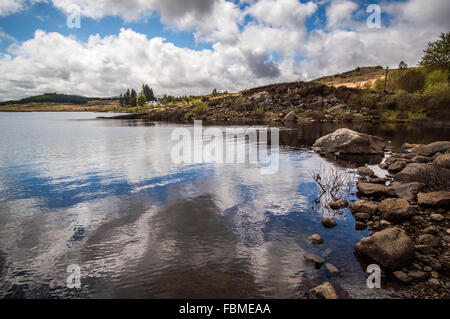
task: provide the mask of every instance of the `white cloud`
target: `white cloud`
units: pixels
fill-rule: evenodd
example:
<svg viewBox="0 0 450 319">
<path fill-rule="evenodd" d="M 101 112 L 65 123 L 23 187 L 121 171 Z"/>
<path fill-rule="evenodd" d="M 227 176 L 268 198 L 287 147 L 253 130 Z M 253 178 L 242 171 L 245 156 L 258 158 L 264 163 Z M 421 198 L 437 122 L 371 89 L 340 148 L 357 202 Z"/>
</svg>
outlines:
<svg viewBox="0 0 450 319">
<path fill-rule="evenodd" d="M 213 88 L 228 90 L 237 90 L 280 81 L 306 80 L 366 65 L 396 66 L 401 59 L 413 66 L 417 63 L 427 42 L 431 41 L 450 29 L 447 1 L 431 0 L 427 2 L 416 0 L 380 4 L 383 12 L 388 14 L 390 20 L 380 29 L 369 29 L 365 22 L 365 9 L 348 0 L 311 2 L 292 0 L 280 0 L 240 1 L 246 5 L 243 10 L 235 3 L 223 0 L 186 0 L 181 4 L 174 0 L 133 0 L 126 3 L 121 1 L 53 0 L 54 5 L 63 10 L 74 4 L 79 4 L 85 17 L 99 18 L 109 15 L 118 15 L 126 19 L 139 19 L 157 14 L 165 25 L 182 30 L 191 30 L 199 41 L 212 41 L 212 50 L 193 50 L 179 47 L 158 37 L 150 39 L 130 29 L 122 29 L 119 34 L 105 37 L 93 36 L 85 43 L 57 33 L 36 32 L 33 38 L 25 42 L 11 45 L 7 54 L 0 55 L 0 99 L 16 98 L 47 91 L 72 93 L 95 96 L 110 96 L 118 94 L 128 87 L 138 88 L 143 83 L 150 83 L 159 94 L 166 93 L 175 95 L 208 93 Z M 306 19 L 314 15 L 320 6 L 326 9 L 326 26 L 318 24 L 314 30 L 308 33 L 305 24 Z M 244 20 L 246 14 L 253 18 Z"/>
<path fill-rule="evenodd" d="M 352 21 L 352 15 L 354 11 L 358 9 L 358 5 L 351 1 L 343 0 L 345 1 L 332 1 L 328 7 L 326 11 L 328 26 L 331 27 L 344 26 L 348 24 Z"/>
<path fill-rule="evenodd" d="M 297 0 L 259 0 L 248 8 L 247 12 L 253 16 L 259 21 L 277 27 L 286 26 L 303 28 L 305 19 L 313 14 L 317 9 L 317 5 L 311 1 L 307 3 L 301 3 Z"/>
</svg>

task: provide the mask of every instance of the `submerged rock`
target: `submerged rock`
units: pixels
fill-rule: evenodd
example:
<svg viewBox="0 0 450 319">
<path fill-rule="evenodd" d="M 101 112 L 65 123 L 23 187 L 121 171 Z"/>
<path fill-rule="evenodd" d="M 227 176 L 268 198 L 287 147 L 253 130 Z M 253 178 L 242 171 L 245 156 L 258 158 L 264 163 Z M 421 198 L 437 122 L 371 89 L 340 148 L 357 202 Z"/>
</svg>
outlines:
<svg viewBox="0 0 450 319">
<path fill-rule="evenodd" d="M 330 208 L 337 210 L 340 209 L 348 207 L 348 203 L 347 199 L 339 199 L 341 200 L 334 201 L 330 203 Z"/>
<path fill-rule="evenodd" d="M 400 269 L 408 265 L 413 261 L 415 253 L 415 247 L 412 241 L 403 230 L 396 228 L 390 228 L 374 233 L 369 237 L 365 238 L 355 245 L 355 250 L 359 253 L 373 260 L 382 266 L 394 270 Z"/>
<path fill-rule="evenodd" d="M 384 150 L 386 145 L 382 139 L 378 137 L 360 133 L 344 128 L 338 130 L 331 134 L 322 137 L 317 140 L 316 141 L 313 146 L 317 152 L 334 153 L 346 154 L 373 155 L 384 154 Z"/>
<path fill-rule="evenodd" d="M 305 255 L 304 258 L 307 263 L 310 263 L 314 265 L 316 269 L 320 269 L 321 267 L 325 262 L 325 260 L 321 257 L 314 255 Z"/>
<path fill-rule="evenodd" d="M 337 226 L 338 225 L 337 223 L 334 219 L 330 218 L 322 218 L 321 221 L 322 225 L 326 228 L 333 228 Z"/>
<path fill-rule="evenodd" d="M 309 241 L 313 244 L 319 245 L 323 243 L 324 242 L 322 237 L 321 236 L 317 234 L 314 234 L 310 236 Z"/>
<path fill-rule="evenodd" d="M 339 269 L 335 266 L 333 264 L 327 263 L 326 262 L 325 266 L 329 272 L 335 274 L 339 274 L 341 273 Z"/>
</svg>

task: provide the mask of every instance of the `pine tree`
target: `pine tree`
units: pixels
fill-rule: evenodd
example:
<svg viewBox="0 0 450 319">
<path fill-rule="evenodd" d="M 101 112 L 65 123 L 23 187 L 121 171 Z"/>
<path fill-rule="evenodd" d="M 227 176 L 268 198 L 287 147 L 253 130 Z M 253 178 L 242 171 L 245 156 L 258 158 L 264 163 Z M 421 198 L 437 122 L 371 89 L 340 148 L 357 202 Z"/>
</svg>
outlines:
<svg viewBox="0 0 450 319">
<path fill-rule="evenodd" d="M 125 94 L 124 103 L 125 101 L 125 106 L 128 107 L 131 105 L 131 96 L 130 89 L 128 89 Z"/>
<path fill-rule="evenodd" d="M 137 94 L 135 90 L 133 89 L 132 88 L 130 95 L 130 106 L 132 107 L 136 107 L 137 105 Z"/>
<path fill-rule="evenodd" d="M 142 91 L 145 96 L 147 101 L 154 101 L 156 100 L 154 94 L 153 89 L 149 87 L 149 86 L 145 84 L 142 88 Z"/>
</svg>

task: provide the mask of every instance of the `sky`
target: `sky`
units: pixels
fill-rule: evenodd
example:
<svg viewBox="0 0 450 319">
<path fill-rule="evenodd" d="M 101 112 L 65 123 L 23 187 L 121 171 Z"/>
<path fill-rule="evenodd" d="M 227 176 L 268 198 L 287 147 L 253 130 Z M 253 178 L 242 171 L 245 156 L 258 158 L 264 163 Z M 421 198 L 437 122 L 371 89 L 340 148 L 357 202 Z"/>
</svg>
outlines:
<svg viewBox="0 0 450 319">
<path fill-rule="evenodd" d="M 133 0 L 126 1 L 112 0 L 93 1 L 89 0 L 0 0 L 0 100 L 18 99 L 33 95 L 53 92 L 101 97 L 117 96 L 128 88 L 140 88 L 144 82 L 152 87 L 157 95 L 168 94 L 178 96 L 210 93 L 212 89 L 236 91 L 272 83 L 312 79 L 353 69 L 359 66 L 382 66 L 396 67 L 402 59 L 412 67 L 419 62 L 426 44 L 437 39 L 441 33 L 450 31 L 450 0 L 355 1 L 351 0 Z M 368 5 L 377 4 L 380 10 L 380 28 L 366 21 L 373 21 L 374 11 L 368 11 Z M 75 22 L 78 15 L 80 19 L 79 29 Z"/>
</svg>

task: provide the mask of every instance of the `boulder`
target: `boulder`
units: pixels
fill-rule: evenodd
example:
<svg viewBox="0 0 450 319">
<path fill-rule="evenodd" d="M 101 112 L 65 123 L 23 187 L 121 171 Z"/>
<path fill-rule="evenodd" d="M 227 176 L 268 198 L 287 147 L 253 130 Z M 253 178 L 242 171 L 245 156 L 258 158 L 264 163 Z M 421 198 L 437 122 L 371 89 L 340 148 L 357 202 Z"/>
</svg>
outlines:
<svg viewBox="0 0 450 319">
<path fill-rule="evenodd" d="M 425 245 L 433 247 L 438 247 L 440 246 L 440 242 L 439 238 L 433 235 L 429 234 L 423 234 L 425 235 L 420 235 L 417 240 L 417 244 L 420 245 Z"/>
<path fill-rule="evenodd" d="M 400 269 L 408 265 L 414 260 L 415 250 L 414 244 L 410 238 L 406 234 L 403 230 L 396 228 L 389 228 L 375 233 L 369 237 L 365 238 L 355 245 L 355 250 L 359 253 L 378 263 L 378 264 L 390 269 L 395 270 Z"/>
<path fill-rule="evenodd" d="M 393 174 L 401 172 L 407 165 L 408 163 L 406 161 L 402 161 L 398 160 L 400 161 L 395 161 L 394 163 L 389 166 L 388 171 Z"/>
<path fill-rule="evenodd" d="M 440 155 L 435 159 L 433 163 L 438 166 L 440 167 L 444 167 L 445 168 L 450 169 L 450 154 L 443 154 L 445 155 Z"/>
<path fill-rule="evenodd" d="M 411 163 L 406 166 L 401 172 L 397 173 L 394 177 L 395 181 L 408 183 L 409 182 L 421 182 L 421 176 L 420 176 L 423 171 L 427 169 L 428 165 L 427 164 L 415 163 Z"/>
<path fill-rule="evenodd" d="M 407 183 L 394 182 L 391 186 L 394 190 L 395 194 L 399 197 L 411 202 L 415 202 L 417 199 L 417 194 L 421 191 L 426 188 L 425 184 L 417 182 Z"/>
<path fill-rule="evenodd" d="M 330 208 L 335 209 L 335 210 L 342 209 L 348 207 L 348 203 L 347 199 L 339 199 L 341 200 L 334 201 L 330 203 Z"/>
<path fill-rule="evenodd" d="M 360 133 L 344 128 L 338 130 L 333 133 L 320 138 L 313 145 L 314 149 L 319 152 L 332 153 L 349 154 L 372 155 L 384 154 L 384 150 L 386 145 L 382 139 L 378 137 Z"/>
<path fill-rule="evenodd" d="M 332 284 L 328 282 L 326 282 L 321 285 L 312 289 L 310 294 L 312 294 L 319 298 L 324 299 L 339 299 L 338 295 Z"/>
<path fill-rule="evenodd" d="M 384 185 L 361 182 L 357 184 L 358 191 L 362 194 L 369 197 L 379 197 L 383 196 L 390 197 L 394 197 L 395 193 L 393 189 Z"/>
<path fill-rule="evenodd" d="M 361 201 L 356 202 L 352 205 L 351 209 L 353 213 L 365 213 L 370 215 L 374 215 L 377 212 L 378 208 L 378 203 L 376 202 L 364 200 L 359 200 Z"/>
<path fill-rule="evenodd" d="M 333 228 L 337 226 L 338 225 L 337 223 L 334 219 L 330 218 L 322 218 L 321 221 L 322 225 L 326 228 Z"/>
<path fill-rule="evenodd" d="M 363 222 L 359 221 L 358 220 L 355 224 L 355 230 L 358 230 L 359 231 L 367 229 L 367 224 Z"/>
<path fill-rule="evenodd" d="M 354 216 L 356 220 L 357 221 L 362 222 L 366 221 L 370 219 L 370 215 L 365 213 L 356 213 L 358 214 L 354 214 Z"/>
<path fill-rule="evenodd" d="M 401 221 L 410 218 L 414 214 L 414 210 L 411 206 L 407 200 L 403 199 L 393 198 L 389 198 L 391 199 L 386 199 L 379 205 L 379 209 L 381 213 L 383 218 L 391 222 Z"/>
<path fill-rule="evenodd" d="M 444 153 L 449 149 L 450 149 L 450 141 L 438 141 L 440 142 L 436 142 L 426 145 L 418 146 L 411 149 L 410 151 L 413 153 L 424 156 L 432 156 L 437 153 L 439 152 Z"/>
<path fill-rule="evenodd" d="M 357 174 L 361 176 L 363 176 L 376 177 L 376 176 L 373 170 L 365 166 L 361 167 L 360 166 L 357 170 Z"/>
<path fill-rule="evenodd" d="M 448 191 L 439 191 L 441 192 L 421 193 L 417 194 L 417 198 L 419 205 L 424 206 L 428 206 L 436 208 L 440 207 L 445 208 L 446 208 L 450 207 L 450 192 Z"/>
</svg>

